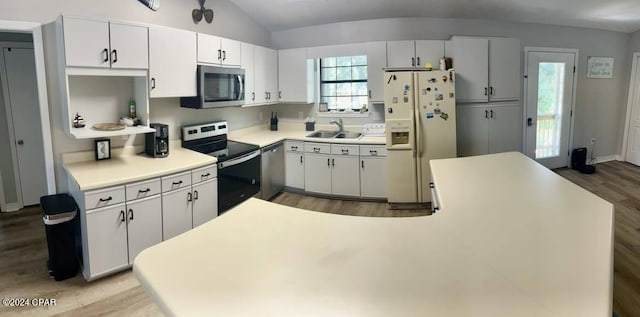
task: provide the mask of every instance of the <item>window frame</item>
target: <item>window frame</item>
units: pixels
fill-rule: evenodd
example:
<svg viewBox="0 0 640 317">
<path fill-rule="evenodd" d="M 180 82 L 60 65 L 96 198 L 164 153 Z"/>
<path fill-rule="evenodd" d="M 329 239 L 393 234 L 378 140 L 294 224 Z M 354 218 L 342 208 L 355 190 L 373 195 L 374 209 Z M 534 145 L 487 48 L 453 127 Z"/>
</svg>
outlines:
<svg viewBox="0 0 640 317">
<path fill-rule="evenodd" d="M 368 100 L 369 96 L 368 91 L 369 85 L 368 62 L 369 64 L 368 55 L 364 54 L 353 54 L 355 55 L 330 56 L 318 58 L 318 86 L 318 114 L 336 114 L 345 115 L 368 116 L 370 105 Z M 366 85 L 365 94 L 359 95 L 338 95 L 336 90 L 336 95 L 332 96 L 327 95 L 323 95 L 323 84 L 335 84 L 337 89 L 337 85 L 347 83 L 351 84 L 356 83 L 365 83 Z M 335 66 L 324 66 L 323 60 L 331 58 L 337 59 L 341 57 L 348 57 L 352 58 L 357 56 L 364 56 L 366 60 L 366 64 L 361 64 L 345 66 L 338 66 L 337 61 Z M 352 97 L 351 106 L 343 109 L 337 108 L 329 109 L 327 103 L 327 110 L 323 111 L 320 107 L 321 104 L 326 104 L 323 100 L 325 98 L 330 98 L 332 97 L 336 98 L 343 97 Z M 366 79 L 361 79 L 337 80 L 337 72 L 339 68 L 349 68 L 353 78 L 353 69 L 357 67 L 364 67 L 366 71 Z M 323 77 L 323 69 L 330 69 L 332 68 L 336 70 L 336 80 L 325 80 Z M 361 97 L 367 99 L 363 112 L 362 107 L 354 108 L 353 97 Z"/>
</svg>

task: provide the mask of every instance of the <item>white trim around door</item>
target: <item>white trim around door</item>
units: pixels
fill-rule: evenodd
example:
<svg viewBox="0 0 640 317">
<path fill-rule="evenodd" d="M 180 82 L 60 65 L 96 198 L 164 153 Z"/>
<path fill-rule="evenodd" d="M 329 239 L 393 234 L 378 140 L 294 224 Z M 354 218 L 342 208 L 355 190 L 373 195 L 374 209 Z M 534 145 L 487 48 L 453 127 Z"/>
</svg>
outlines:
<svg viewBox="0 0 640 317">
<path fill-rule="evenodd" d="M 630 130 L 632 115 L 634 107 L 640 107 L 640 87 L 637 85 L 640 85 L 640 77 L 638 73 L 640 65 L 640 52 L 634 52 L 632 60 L 632 66 L 630 76 L 629 87 L 626 116 L 625 119 L 625 126 L 623 136 L 622 149 L 621 156 L 621 160 L 627 161 L 628 147 Z"/>
</svg>

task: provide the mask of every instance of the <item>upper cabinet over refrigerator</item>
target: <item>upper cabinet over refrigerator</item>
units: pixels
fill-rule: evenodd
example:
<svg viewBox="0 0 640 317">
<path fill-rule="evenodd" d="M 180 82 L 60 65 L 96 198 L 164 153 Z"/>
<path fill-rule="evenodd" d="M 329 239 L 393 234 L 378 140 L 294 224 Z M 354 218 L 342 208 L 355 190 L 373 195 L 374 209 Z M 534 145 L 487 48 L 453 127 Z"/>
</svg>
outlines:
<svg viewBox="0 0 640 317">
<path fill-rule="evenodd" d="M 520 100 L 521 74 L 521 49 L 519 40 L 511 38 L 485 38 L 456 36 L 452 38 L 453 44 L 453 61 L 457 78 L 456 89 L 458 102 L 482 102 Z"/>
</svg>

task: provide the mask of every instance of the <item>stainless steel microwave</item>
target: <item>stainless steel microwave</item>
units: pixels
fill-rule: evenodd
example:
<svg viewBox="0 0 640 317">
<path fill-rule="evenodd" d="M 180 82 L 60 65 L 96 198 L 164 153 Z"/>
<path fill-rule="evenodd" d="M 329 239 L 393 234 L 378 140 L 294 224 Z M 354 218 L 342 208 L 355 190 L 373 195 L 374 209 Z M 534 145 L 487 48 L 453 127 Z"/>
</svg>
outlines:
<svg viewBox="0 0 640 317">
<path fill-rule="evenodd" d="M 240 106 L 245 103 L 245 93 L 244 89 L 245 75 L 245 70 L 240 68 L 234 68 L 202 65 L 198 65 L 197 70 L 197 96 L 193 97 L 181 97 L 180 100 L 181 107 L 194 108 L 198 109 L 223 107 Z"/>
</svg>

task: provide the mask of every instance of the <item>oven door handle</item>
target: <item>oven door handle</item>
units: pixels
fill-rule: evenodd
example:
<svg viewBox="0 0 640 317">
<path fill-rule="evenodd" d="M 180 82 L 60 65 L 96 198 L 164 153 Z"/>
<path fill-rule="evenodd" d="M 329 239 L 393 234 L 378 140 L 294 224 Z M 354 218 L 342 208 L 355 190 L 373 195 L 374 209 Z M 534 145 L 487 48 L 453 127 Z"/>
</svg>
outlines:
<svg viewBox="0 0 640 317">
<path fill-rule="evenodd" d="M 219 163 L 218 164 L 219 169 L 222 169 L 248 161 L 260 155 L 260 150 L 255 151 L 237 158 Z"/>
</svg>

